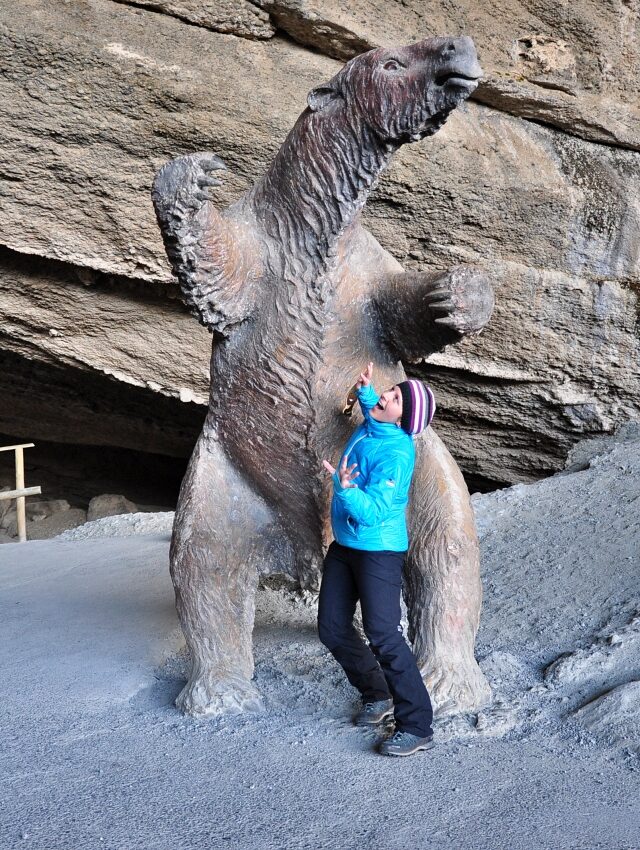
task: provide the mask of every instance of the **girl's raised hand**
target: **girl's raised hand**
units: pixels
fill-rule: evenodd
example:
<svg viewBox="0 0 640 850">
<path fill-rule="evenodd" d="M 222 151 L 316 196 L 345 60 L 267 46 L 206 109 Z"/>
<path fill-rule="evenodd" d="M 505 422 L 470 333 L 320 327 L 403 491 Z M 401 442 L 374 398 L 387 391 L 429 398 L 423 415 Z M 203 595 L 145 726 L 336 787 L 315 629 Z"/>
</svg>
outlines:
<svg viewBox="0 0 640 850">
<path fill-rule="evenodd" d="M 355 488 L 358 486 L 352 482 L 360 473 L 355 470 L 357 463 L 355 463 L 348 467 L 347 466 L 346 455 L 343 459 L 338 471 L 340 482 L 342 489 L 351 488 Z M 323 464 L 326 470 L 332 475 L 337 471 L 327 460 L 323 460 Z"/>
<path fill-rule="evenodd" d="M 371 382 L 373 370 L 373 362 L 369 362 L 365 370 L 361 372 L 358 380 L 356 383 L 356 388 L 358 389 L 362 386 L 368 386 Z"/>
</svg>

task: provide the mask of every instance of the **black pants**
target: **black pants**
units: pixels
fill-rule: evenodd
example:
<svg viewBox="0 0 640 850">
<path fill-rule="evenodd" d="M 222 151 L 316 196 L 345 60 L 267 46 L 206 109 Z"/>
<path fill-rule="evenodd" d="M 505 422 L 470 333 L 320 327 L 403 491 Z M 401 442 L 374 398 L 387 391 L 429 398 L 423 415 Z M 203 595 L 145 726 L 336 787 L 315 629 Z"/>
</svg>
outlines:
<svg viewBox="0 0 640 850">
<path fill-rule="evenodd" d="M 401 631 L 400 595 L 405 552 L 357 550 L 332 542 L 326 555 L 320 593 L 318 623 L 319 637 L 345 671 L 349 682 L 360 691 L 365 703 L 393 698 L 396 728 L 422 737 L 430 736 L 433 713 L 429 696 L 418 669 L 415 658 Z M 360 600 L 364 630 L 370 645 L 365 644 L 354 627 L 353 620 L 358 599 Z"/>
</svg>

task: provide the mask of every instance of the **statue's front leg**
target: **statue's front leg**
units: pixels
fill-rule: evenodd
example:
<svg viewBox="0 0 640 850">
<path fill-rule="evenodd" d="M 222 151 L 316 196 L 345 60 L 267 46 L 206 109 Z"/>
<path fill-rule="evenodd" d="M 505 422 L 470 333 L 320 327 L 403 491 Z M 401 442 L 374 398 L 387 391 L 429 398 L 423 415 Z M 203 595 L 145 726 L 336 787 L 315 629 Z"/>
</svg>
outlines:
<svg viewBox="0 0 640 850">
<path fill-rule="evenodd" d="M 460 341 L 464 336 L 479 333 L 490 319 L 494 305 L 494 294 L 486 273 L 482 269 L 472 266 L 457 266 L 443 273 L 425 272 L 405 272 L 393 275 L 380 283 L 374 301 L 381 323 L 383 339 L 399 358 L 409 363 L 422 359 L 452 343 Z"/>
<path fill-rule="evenodd" d="M 474 647 L 480 616 L 482 593 L 479 565 L 479 548 L 474 516 L 467 487 L 458 466 L 431 427 L 416 438 L 416 463 L 410 501 L 410 544 L 405 573 L 405 593 L 409 616 L 410 636 L 420 669 L 437 710 L 475 711 L 490 698 L 490 688 L 475 659 Z"/>
<path fill-rule="evenodd" d="M 274 527 L 270 511 L 241 476 L 225 454 L 212 428 L 206 425 L 195 448 L 181 490 L 174 526 L 170 555 L 171 574 L 175 590 L 177 611 L 191 656 L 191 672 L 188 682 L 176 700 L 177 708 L 194 716 L 211 716 L 260 709 L 262 700 L 251 680 L 254 669 L 252 639 L 258 573 Z"/>
</svg>

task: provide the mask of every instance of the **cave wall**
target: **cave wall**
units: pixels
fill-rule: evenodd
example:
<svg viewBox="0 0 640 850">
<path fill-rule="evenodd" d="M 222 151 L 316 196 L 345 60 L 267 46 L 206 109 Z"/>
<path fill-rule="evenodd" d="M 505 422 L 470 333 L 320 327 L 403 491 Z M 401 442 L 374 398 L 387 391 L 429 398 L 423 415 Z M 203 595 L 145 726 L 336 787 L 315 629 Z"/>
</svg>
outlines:
<svg viewBox="0 0 640 850">
<path fill-rule="evenodd" d="M 135 449 L 180 457 L 188 454 L 205 409 L 210 338 L 181 305 L 167 265 L 148 194 L 153 175 L 166 158 L 206 148 L 222 156 L 229 170 L 216 193 L 222 206 L 237 198 L 263 170 L 305 104 L 306 91 L 332 76 L 343 61 L 363 49 L 461 31 L 474 37 L 487 76 L 471 100 L 434 138 L 402 149 L 365 209 L 366 224 L 385 247 L 409 268 L 444 268 L 459 261 L 484 265 L 496 289 L 497 305 L 491 324 L 480 336 L 406 367 L 432 381 L 439 403 L 438 429 L 471 480 L 506 483 L 532 479 L 560 468 L 571 445 L 582 436 L 609 432 L 640 412 L 638 316 L 640 146 L 638 0 L 559 4 L 545 0 L 424 3 L 412 0 L 311 3 L 306 0 L 163 0 L 56 2 L 22 0 L 18 16 L 12 3 L 0 5 L 0 124 L 4 141 L 0 172 L 0 368 L 3 378 L 0 431 L 25 437 Z"/>
</svg>

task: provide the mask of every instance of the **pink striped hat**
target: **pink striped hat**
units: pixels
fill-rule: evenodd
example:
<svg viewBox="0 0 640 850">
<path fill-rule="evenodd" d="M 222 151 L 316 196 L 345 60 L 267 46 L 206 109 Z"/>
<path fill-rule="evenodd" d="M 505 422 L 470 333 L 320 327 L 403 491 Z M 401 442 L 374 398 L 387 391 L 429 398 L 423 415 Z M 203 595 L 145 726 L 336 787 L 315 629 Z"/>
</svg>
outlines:
<svg viewBox="0 0 640 850">
<path fill-rule="evenodd" d="M 401 428 L 411 435 L 415 435 L 419 433 L 431 423 L 436 409 L 435 399 L 432 390 L 426 384 L 419 380 L 410 379 L 396 385 L 401 389 L 403 404 L 403 410 L 401 418 Z"/>
</svg>

